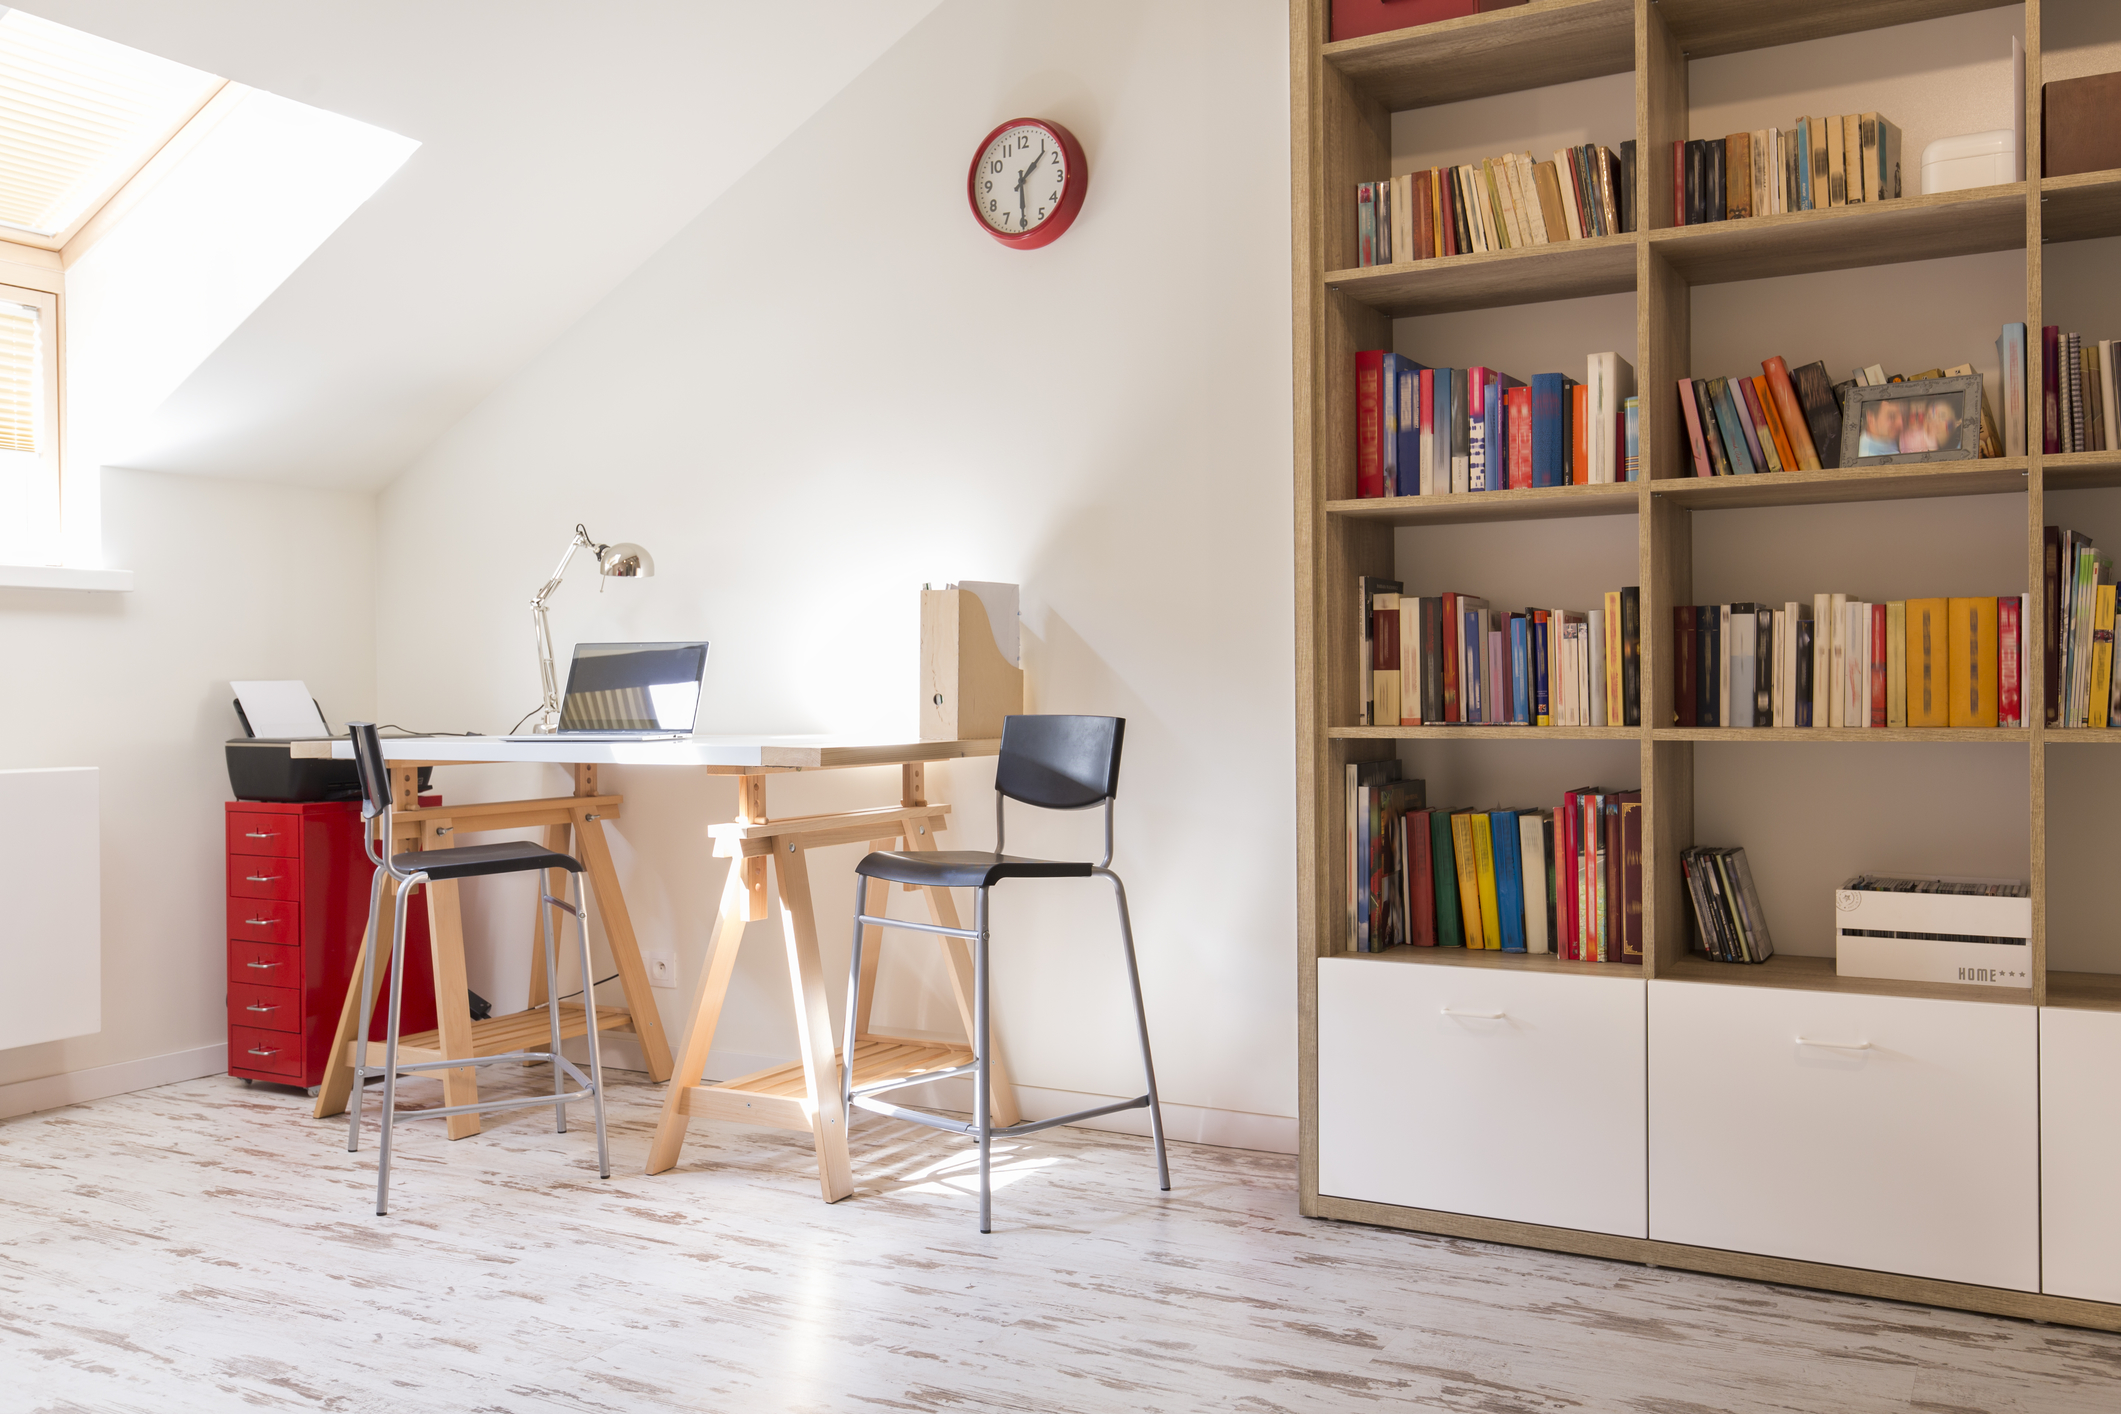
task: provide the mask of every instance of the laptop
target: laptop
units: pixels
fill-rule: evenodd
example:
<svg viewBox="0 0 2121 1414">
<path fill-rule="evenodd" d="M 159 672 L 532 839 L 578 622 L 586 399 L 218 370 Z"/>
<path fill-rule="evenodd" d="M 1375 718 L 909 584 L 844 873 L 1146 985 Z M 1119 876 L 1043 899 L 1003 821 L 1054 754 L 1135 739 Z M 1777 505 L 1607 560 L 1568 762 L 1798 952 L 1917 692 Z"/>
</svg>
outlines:
<svg viewBox="0 0 2121 1414">
<path fill-rule="evenodd" d="M 512 735 L 502 739 L 510 741 L 554 741 L 627 742 L 683 739 L 693 735 L 708 652 L 707 641 L 628 643 L 583 643 L 575 645 L 567 679 L 557 734 Z"/>
</svg>

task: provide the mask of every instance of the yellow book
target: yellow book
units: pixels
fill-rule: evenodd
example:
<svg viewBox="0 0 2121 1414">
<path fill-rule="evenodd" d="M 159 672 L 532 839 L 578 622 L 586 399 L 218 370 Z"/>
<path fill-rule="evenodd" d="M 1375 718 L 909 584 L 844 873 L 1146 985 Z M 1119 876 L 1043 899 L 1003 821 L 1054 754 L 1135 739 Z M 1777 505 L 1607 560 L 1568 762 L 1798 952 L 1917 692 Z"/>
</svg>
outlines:
<svg viewBox="0 0 2121 1414">
<path fill-rule="evenodd" d="M 1604 598 L 1604 630 L 1605 644 L 1603 689 L 1606 703 L 1605 721 L 1608 725 L 1619 726 L 1624 724 L 1624 712 L 1622 688 L 1622 648 L 1621 593 L 1617 590 L 1606 592 Z"/>
<path fill-rule="evenodd" d="M 1472 813 L 1456 813 L 1451 816 L 1451 829 L 1465 944 L 1469 949 L 1486 947 L 1481 907 L 1479 879 L 1474 853 L 1474 822 L 1486 818 Z"/>
<path fill-rule="evenodd" d="M 1940 728 L 1950 725 L 1951 715 L 1947 699 L 1951 658 L 1946 629 L 1946 599 L 1910 599 L 1905 602 L 1906 626 L 1905 665 L 1906 681 L 1906 724 L 1912 728 Z"/>
<path fill-rule="evenodd" d="M 2104 729 L 2110 725 L 2109 713 L 2116 606 L 2116 585 L 2099 585 L 2097 589 L 2092 660 L 2092 683 L 2090 701 L 2090 727 Z"/>
<path fill-rule="evenodd" d="M 1484 813 L 1477 813 L 1470 816 L 1470 829 L 1476 870 L 1481 913 L 1481 935 L 1485 949 L 1499 950 L 1501 946 L 1499 902 L 1493 862 L 1493 850 L 1490 816 Z"/>
<path fill-rule="evenodd" d="M 1998 719 L 1996 671 L 1997 667 L 1996 601 L 1992 598 L 1954 598 L 1949 600 L 1949 724 L 1953 727 L 1996 727 Z"/>
</svg>

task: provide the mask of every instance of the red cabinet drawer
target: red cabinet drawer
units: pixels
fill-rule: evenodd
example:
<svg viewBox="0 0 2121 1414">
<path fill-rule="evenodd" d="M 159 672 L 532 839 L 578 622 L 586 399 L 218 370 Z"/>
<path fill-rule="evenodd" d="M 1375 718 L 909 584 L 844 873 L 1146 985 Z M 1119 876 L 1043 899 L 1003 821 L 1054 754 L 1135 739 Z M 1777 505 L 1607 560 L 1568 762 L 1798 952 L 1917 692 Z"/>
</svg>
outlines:
<svg viewBox="0 0 2121 1414">
<path fill-rule="evenodd" d="M 300 988 L 271 986 L 239 981 L 232 978 L 228 984 L 227 997 L 228 1018 L 231 1026 L 251 1027 L 282 1032 L 301 1032 L 303 995 Z"/>
<path fill-rule="evenodd" d="M 291 901 L 231 897 L 227 904 L 227 936 L 231 939 L 297 945 L 301 942 L 301 904 Z M 268 872 L 262 869 L 247 872 Z"/>
<path fill-rule="evenodd" d="M 232 898 L 294 900 L 302 898 L 302 864 L 297 859 L 252 855 L 230 855 L 227 860 L 228 895 Z"/>
<path fill-rule="evenodd" d="M 239 1073 L 247 1071 L 280 1076 L 301 1076 L 303 1069 L 302 1041 L 299 1035 L 231 1024 L 229 1028 L 230 1070 Z"/>
<path fill-rule="evenodd" d="M 280 987 L 300 987 L 303 983 L 303 958 L 300 948 L 232 939 L 228 943 L 228 980 L 231 984 L 242 983 Z"/>
<path fill-rule="evenodd" d="M 303 819 L 300 815 L 257 812 L 225 811 L 226 851 L 231 855 L 261 855 L 292 858 L 300 854 Z"/>
</svg>

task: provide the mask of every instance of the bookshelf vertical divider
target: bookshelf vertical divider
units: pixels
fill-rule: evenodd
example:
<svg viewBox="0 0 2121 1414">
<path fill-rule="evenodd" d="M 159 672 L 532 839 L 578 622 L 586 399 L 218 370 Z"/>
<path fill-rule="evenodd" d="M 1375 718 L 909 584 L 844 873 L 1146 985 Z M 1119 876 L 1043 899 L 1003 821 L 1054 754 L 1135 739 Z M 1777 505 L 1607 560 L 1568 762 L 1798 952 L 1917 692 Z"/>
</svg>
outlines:
<svg viewBox="0 0 2121 1414">
<path fill-rule="evenodd" d="M 1693 602 L 1694 509 L 2009 492 L 2023 487 L 2026 589 L 2040 595 L 2048 464 L 2039 449 L 2040 344 L 2028 340 L 2029 455 L 1999 464 L 1907 469 L 1892 484 L 1808 473 L 1745 487 L 1694 480 L 1675 388 L 1692 370 L 1692 285 L 1768 276 L 2023 247 L 2027 332 L 2043 325 L 2044 189 L 2070 201 L 2067 240 L 2084 238 L 2095 199 L 2121 208 L 2121 193 L 2084 193 L 2040 179 L 2041 0 L 2024 0 L 2026 172 L 2021 194 L 2000 187 L 1843 213 L 1776 214 L 1732 228 L 1673 228 L 1672 143 L 1689 137 L 1690 45 L 1711 56 L 1997 7 L 1999 0 L 1777 0 L 1532 0 L 1522 7 L 1331 45 L 1328 0 L 1290 0 L 1299 862 L 1300 1205 L 1305 1214 L 2121 1330 L 2121 1305 L 1333 1195 L 1320 1191 L 1320 962 L 1352 956 L 1346 913 L 1345 766 L 1394 758 L 1405 739 L 1447 737 L 1442 728 L 1357 728 L 1358 575 L 1395 577 L 1395 526 L 1616 513 L 1635 515 L 1641 608 L 1642 720 L 1639 729 L 1520 729 L 1509 740 L 1634 739 L 1644 803 L 1644 962 L 1639 970 L 1538 960 L 1525 969 L 1570 977 L 1635 973 L 1656 993 L 1659 980 L 2047 1005 L 2046 752 L 2055 735 L 2045 728 L 2037 671 L 2022 737 L 1994 735 L 2028 753 L 2032 990 L 1837 982 L 1832 969 L 1716 968 L 1688 958 L 1691 910 L 1677 856 L 1694 838 L 1696 733 L 1669 730 L 1674 677 L 1672 609 Z M 1451 496 L 1447 502 L 1355 503 L 1354 353 L 1393 345 L 1395 318 L 1625 290 L 1624 254 L 1632 258 L 1642 479 L 1630 487 Z M 1552 250 L 1449 257 L 1381 272 L 1358 270 L 1353 189 L 1391 171 L 1392 107 L 1410 108 L 1624 72 L 1632 64 L 1638 173 L 1634 232 Z M 1761 742 L 1851 740 L 1846 734 L 1782 729 L 1732 735 Z M 2121 485 L 2121 463 L 2088 471 L 2071 462 L 2067 486 Z M 1494 956 L 1402 957 L 1420 967 L 1495 968 Z M 2074 974 L 2073 995 L 2095 993 L 2112 981 Z M 2072 1003 L 2121 1011 L 2121 985 L 2110 999 Z M 1630 46 L 1617 46 L 1622 19 L 1633 27 Z M 1484 728 L 1459 740 L 1510 735 Z"/>
</svg>

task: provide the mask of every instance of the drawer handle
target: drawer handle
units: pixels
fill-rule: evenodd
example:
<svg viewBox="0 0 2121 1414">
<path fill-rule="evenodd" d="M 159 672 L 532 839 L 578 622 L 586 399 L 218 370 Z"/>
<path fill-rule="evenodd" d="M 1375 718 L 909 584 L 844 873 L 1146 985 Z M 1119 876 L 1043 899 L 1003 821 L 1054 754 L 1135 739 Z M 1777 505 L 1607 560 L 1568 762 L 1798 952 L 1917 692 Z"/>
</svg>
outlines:
<svg viewBox="0 0 2121 1414">
<path fill-rule="evenodd" d="M 277 832 L 264 832 L 250 831 L 245 833 L 247 838 L 258 839 L 264 839 L 277 838 Z"/>
<path fill-rule="evenodd" d="M 278 1048 L 264 1049 L 254 1047 L 249 1049 L 248 1053 L 252 1055 L 261 1056 L 269 1056 L 277 1054 Z"/>
<path fill-rule="evenodd" d="M 246 926 L 272 927 L 278 921 L 270 918 L 252 918 L 245 920 Z"/>
<path fill-rule="evenodd" d="M 262 1006 L 254 1003 L 246 1005 L 246 1010 L 252 1012 L 267 1013 L 279 1009 L 278 1005 Z"/>
<path fill-rule="evenodd" d="M 247 881 L 256 882 L 269 882 L 276 881 L 279 876 L 266 876 L 252 875 L 247 877 Z"/>
<path fill-rule="evenodd" d="M 283 964 L 277 962 L 248 961 L 246 966 L 253 969 L 268 969 L 277 968 Z"/>
<path fill-rule="evenodd" d="M 1841 1050 L 1858 1051 L 1873 1049 L 1872 1043 L 1866 1041 L 1847 1043 L 1817 1040 L 1798 1035 L 1794 1040 L 1797 1045 Z"/>
<path fill-rule="evenodd" d="M 1507 1014 L 1503 1011 L 1474 1011 L 1458 1009 L 1446 1005 L 1441 1010 L 1442 1015 L 1484 1019 L 1504 1019 Z"/>
</svg>

